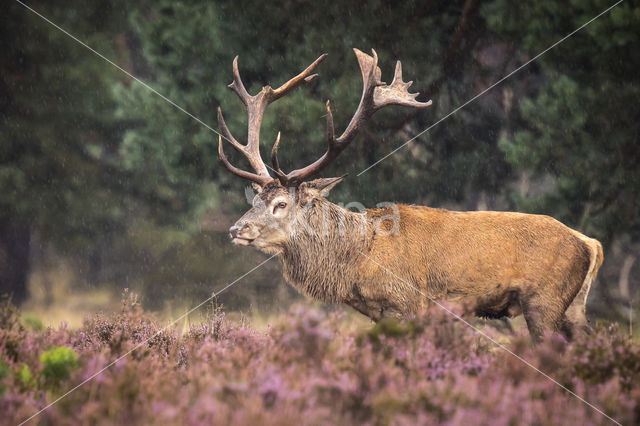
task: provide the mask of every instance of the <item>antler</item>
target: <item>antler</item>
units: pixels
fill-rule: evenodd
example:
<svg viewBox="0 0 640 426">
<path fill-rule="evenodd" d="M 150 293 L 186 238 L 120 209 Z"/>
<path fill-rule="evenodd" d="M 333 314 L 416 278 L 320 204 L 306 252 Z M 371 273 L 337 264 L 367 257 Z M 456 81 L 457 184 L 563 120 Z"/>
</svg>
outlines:
<svg viewBox="0 0 640 426">
<path fill-rule="evenodd" d="M 271 103 L 284 96 L 299 86 L 316 78 L 318 74 L 312 74 L 315 68 L 328 56 L 324 53 L 302 72 L 275 90 L 268 86 L 263 87 L 257 95 L 251 96 L 245 88 L 240 76 L 238 68 L 238 57 L 236 56 L 233 62 L 233 70 L 234 80 L 229 86 L 238 96 L 247 108 L 248 114 L 248 132 L 246 145 L 239 143 L 232 135 L 226 124 L 220 106 L 218 110 L 218 121 L 225 138 L 239 151 L 245 156 L 256 173 L 241 170 L 231 165 L 224 154 L 222 137 L 219 137 L 218 153 L 221 161 L 226 168 L 232 173 L 243 178 L 251 180 L 259 184 L 263 185 L 272 180 L 267 168 L 260 155 L 259 144 L 261 122 L 266 108 Z M 285 175 L 280 171 L 278 176 L 281 180 Z M 276 151 L 279 137 L 274 147 Z"/>
<path fill-rule="evenodd" d="M 360 103 L 348 126 L 340 136 L 336 138 L 333 117 L 328 100 L 326 104 L 326 131 L 328 143 L 327 151 L 318 159 L 310 165 L 286 174 L 280 169 L 277 156 L 280 140 L 279 132 L 271 154 L 274 172 L 283 185 L 294 186 L 327 167 L 355 137 L 360 127 L 378 110 L 388 105 L 399 105 L 417 108 L 429 107 L 433 102 L 420 102 L 415 99 L 418 95 L 409 93 L 408 89 L 413 82 L 402 82 L 402 69 L 400 61 L 397 61 L 393 80 L 390 86 L 380 80 L 382 70 L 377 66 L 378 60 L 376 52 L 372 49 L 372 57 L 357 49 L 353 49 L 356 55 L 363 76 L 363 90 Z M 272 180 L 267 168 L 260 155 L 259 146 L 260 127 L 265 109 L 271 103 L 303 84 L 311 81 L 318 76 L 311 73 L 328 55 L 323 54 L 301 73 L 276 89 L 266 86 L 255 96 L 249 95 L 243 84 L 238 71 L 238 56 L 233 61 L 234 80 L 229 86 L 238 96 L 248 109 L 248 129 L 247 144 L 243 145 L 234 138 L 226 125 L 220 108 L 218 108 L 218 120 L 224 136 L 239 151 L 243 153 L 256 173 L 241 170 L 230 164 L 223 151 L 222 137 L 219 138 L 219 156 L 225 167 L 232 173 L 262 185 Z"/>
<path fill-rule="evenodd" d="M 346 147 L 355 137 L 360 127 L 378 110 L 388 105 L 399 105 L 417 108 L 425 108 L 431 105 L 433 101 L 420 102 L 415 99 L 418 95 L 409 93 L 408 89 L 413 82 L 402 82 L 402 69 L 401 62 L 397 61 L 393 80 L 390 86 L 380 80 L 381 76 L 381 69 L 377 66 L 378 60 L 376 52 L 372 49 L 372 57 L 354 48 L 355 53 L 362 73 L 363 81 L 363 91 L 359 106 L 346 129 L 340 136 L 336 138 L 333 118 L 329 101 L 326 102 L 326 131 L 328 143 L 327 151 L 321 157 L 311 164 L 303 168 L 295 170 L 286 175 L 279 169 L 277 159 L 277 148 L 279 137 L 272 152 L 272 159 L 274 166 L 278 171 L 278 177 L 283 184 L 289 186 L 294 186 L 327 167 Z"/>
</svg>

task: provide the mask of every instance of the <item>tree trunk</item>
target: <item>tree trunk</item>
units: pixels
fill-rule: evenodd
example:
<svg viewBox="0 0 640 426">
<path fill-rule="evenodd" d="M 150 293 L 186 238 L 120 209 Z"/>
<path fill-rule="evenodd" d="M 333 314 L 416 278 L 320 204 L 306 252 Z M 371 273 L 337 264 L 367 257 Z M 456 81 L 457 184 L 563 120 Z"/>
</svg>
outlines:
<svg viewBox="0 0 640 426">
<path fill-rule="evenodd" d="M 0 220 L 0 293 L 11 295 L 13 303 L 18 304 L 24 302 L 27 296 L 27 281 L 30 264 L 29 260 L 30 254 L 30 227 L 26 222 L 18 221 L 14 221 L 10 220 Z"/>
</svg>

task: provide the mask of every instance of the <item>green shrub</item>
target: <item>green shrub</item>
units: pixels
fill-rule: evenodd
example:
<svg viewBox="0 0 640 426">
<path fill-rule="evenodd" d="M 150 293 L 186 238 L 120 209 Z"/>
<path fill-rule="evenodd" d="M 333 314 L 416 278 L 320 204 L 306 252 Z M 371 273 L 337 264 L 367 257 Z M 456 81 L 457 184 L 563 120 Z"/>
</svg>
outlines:
<svg viewBox="0 0 640 426">
<path fill-rule="evenodd" d="M 365 333 L 372 342 L 378 343 L 380 340 L 380 336 L 394 337 L 413 336 L 421 331 L 414 321 L 403 321 L 393 318 L 383 318 Z"/>
<path fill-rule="evenodd" d="M 78 366 L 78 355 L 70 347 L 61 346 L 45 351 L 40 357 L 40 361 L 43 365 L 42 376 L 46 384 L 56 387 L 62 380 L 68 379 L 70 375 L 70 370 Z"/>
<path fill-rule="evenodd" d="M 18 380 L 24 388 L 31 388 L 35 386 L 35 381 L 31 371 L 28 365 L 24 364 L 22 368 L 16 371 L 15 375 Z"/>
</svg>

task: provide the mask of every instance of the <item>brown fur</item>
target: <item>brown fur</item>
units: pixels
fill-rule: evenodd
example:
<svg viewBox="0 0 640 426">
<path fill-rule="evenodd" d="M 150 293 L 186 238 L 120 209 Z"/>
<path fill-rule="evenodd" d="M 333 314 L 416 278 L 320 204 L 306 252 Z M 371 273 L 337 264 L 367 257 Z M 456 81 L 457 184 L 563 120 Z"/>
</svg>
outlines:
<svg viewBox="0 0 640 426">
<path fill-rule="evenodd" d="M 546 330 L 565 332 L 570 338 L 576 326 L 586 326 L 584 307 L 590 286 L 602 262 L 602 249 L 600 243 L 569 228 L 551 217 L 510 212 L 459 212 L 400 204 L 382 209 L 370 209 L 363 213 L 350 212 L 326 200 L 321 189 L 309 183 L 299 186 L 293 201 L 285 188 L 275 185 L 266 187 L 260 195 L 266 206 L 262 214 L 254 208 L 234 226 L 252 229 L 253 235 L 268 235 L 265 230 L 275 225 L 258 224 L 274 208 L 269 204 L 284 199 L 297 207 L 288 212 L 289 225 L 279 224 L 281 232 L 271 245 L 249 243 L 268 253 L 278 253 L 286 280 L 301 292 L 321 301 L 347 304 L 376 321 L 387 316 L 408 316 L 433 299 L 461 299 L 474 305 L 477 315 L 491 318 L 508 317 L 524 314 L 531 335 L 537 341 Z M 394 225 L 390 218 L 397 212 L 397 232 L 391 232 Z"/>
</svg>

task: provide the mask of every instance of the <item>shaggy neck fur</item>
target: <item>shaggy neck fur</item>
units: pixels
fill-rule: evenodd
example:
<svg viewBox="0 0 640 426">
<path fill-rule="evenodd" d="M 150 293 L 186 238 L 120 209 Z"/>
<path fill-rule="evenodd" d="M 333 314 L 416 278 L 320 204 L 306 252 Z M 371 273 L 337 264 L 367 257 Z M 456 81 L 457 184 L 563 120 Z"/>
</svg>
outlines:
<svg viewBox="0 0 640 426">
<path fill-rule="evenodd" d="M 370 228 L 364 214 L 351 212 L 321 198 L 315 198 L 298 215 L 298 219 L 292 226 L 291 238 L 281 254 L 284 275 L 288 282 L 304 294 L 326 302 L 344 302 L 351 296 L 361 250 L 364 250 L 370 238 Z"/>
</svg>

